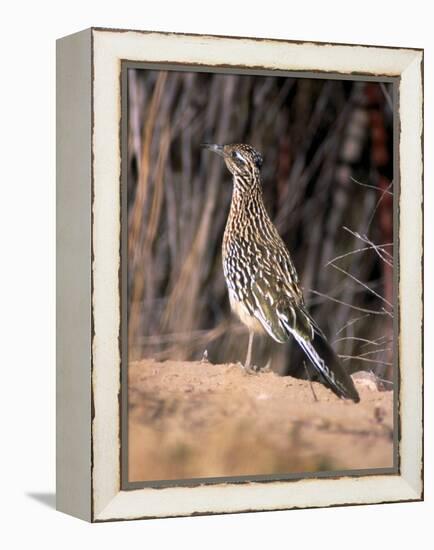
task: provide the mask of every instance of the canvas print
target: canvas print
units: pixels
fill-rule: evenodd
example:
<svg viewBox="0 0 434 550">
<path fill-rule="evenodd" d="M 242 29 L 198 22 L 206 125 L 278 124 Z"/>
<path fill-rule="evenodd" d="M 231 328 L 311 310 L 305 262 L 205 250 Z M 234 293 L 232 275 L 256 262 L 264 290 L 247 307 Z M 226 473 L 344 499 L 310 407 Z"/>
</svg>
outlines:
<svg viewBox="0 0 434 550">
<path fill-rule="evenodd" d="M 123 483 L 126 488 L 160 482 L 269 479 L 311 476 L 376 474 L 396 471 L 397 366 L 394 268 L 396 254 L 393 206 L 396 193 L 393 84 L 385 82 L 285 75 L 221 73 L 192 70 L 169 70 L 139 65 L 129 67 L 123 90 L 123 203 L 126 228 L 122 251 L 124 267 L 122 317 L 125 339 L 121 357 L 126 381 L 122 389 L 122 420 Z"/>
</svg>

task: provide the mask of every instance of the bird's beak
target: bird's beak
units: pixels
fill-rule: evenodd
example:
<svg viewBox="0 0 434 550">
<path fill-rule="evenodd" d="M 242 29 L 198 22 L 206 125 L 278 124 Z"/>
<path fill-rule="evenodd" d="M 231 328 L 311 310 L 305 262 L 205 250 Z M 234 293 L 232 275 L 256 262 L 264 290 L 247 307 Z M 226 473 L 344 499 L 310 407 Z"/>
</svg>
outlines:
<svg viewBox="0 0 434 550">
<path fill-rule="evenodd" d="M 209 144 L 203 143 L 205 144 L 201 144 L 201 147 L 205 149 L 207 149 L 214 152 L 223 157 L 225 156 L 224 147 L 221 145 L 213 144 Z"/>
</svg>

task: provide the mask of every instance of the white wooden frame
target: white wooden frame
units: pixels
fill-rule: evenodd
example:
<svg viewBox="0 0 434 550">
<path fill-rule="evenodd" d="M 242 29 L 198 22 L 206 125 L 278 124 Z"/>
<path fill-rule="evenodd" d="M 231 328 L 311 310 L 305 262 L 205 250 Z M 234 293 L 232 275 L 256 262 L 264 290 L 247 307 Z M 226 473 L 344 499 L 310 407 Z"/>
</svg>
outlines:
<svg viewBox="0 0 434 550">
<path fill-rule="evenodd" d="M 57 125 L 58 235 L 57 432 L 57 503 L 60 510 L 90 521 L 98 521 L 245 511 L 420 500 L 423 494 L 422 372 L 422 271 L 423 237 L 422 220 L 423 54 L 422 50 L 291 42 L 272 40 L 109 30 L 95 28 L 58 40 L 57 90 L 58 112 Z M 122 60 L 214 66 L 258 67 L 274 70 L 388 76 L 399 77 L 399 167 L 400 173 L 399 222 L 399 344 L 400 402 L 399 474 L 259 483 L 203 485 L 191 487 L 148 488 L 124 491 L 120 487 L 120 429 L 119 406 L 120 378 L 120 178 L 121 161 L 119 131 L 121 108 L 120 72 Z"/>
</svg>

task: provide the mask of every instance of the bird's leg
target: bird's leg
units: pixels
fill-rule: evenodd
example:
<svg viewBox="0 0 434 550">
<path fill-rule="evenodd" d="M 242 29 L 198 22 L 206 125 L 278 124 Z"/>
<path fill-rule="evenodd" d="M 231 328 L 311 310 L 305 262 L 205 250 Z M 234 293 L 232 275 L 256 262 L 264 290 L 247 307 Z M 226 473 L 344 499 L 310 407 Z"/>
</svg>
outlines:
<svg viewBox="0 0 434 550">
<path fill-rule="evenodd" d="M 244 366 L 245 369 L 248 374 L 257 374 L 261 372 L 267 372 L 270 370 L 271 362 L 271 356 L 264 367 L 260 367 L 251 365 L 251 361 L 253 344 L 254 332 L 251 330 L 249 330 L 249 336 L 247 354 Z"/>
<path fill-rule="evenodd" d="M 272 362 L 271 355 L 270 357 L 265 365 L 261 367 L 259 366 L 254 366 L 250 367 L 249 372 L 258 374 L 259 373 L 265 373 L 270 372 L 271 368 L 271 360 Z"/>
<path fill-rule="evenodd" d="M 272 359 L 271 354 L 267 362 L 264 367 L 262 367 L 261 371 L 264 372 L 268 372 L 272 369 L 271 368 Z"/>
<path fill-rule="evenodd" d="M 251 368 L 251 358 L 252 352 L 253 338 L 254 334 L 252 330 L 249 330 L 249 336 L 247 354 L 244 367 L 247 371 Z"/>
</svg>

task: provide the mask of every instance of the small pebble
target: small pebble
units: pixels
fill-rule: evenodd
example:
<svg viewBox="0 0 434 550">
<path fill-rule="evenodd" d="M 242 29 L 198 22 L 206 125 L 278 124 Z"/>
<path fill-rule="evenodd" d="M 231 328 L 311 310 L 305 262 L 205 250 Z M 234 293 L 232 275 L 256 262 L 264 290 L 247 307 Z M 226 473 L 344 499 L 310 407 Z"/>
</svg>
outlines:
<svg viewBox="0 0 434 550">
<path fill-rule="evenodd" d="M 374 409 L 374 416 L 375 420 L 379 423 L 382 423 L 386 415 L 386 412 L 383 407 L 377 405 Z"/>
<path fill-rule="evenodd" d="M 270 398 L 270 395 L 263 393 L 262 393 L 257 396 L 258 401 L 259 400 L 266 400 Z"/>
</svg>

